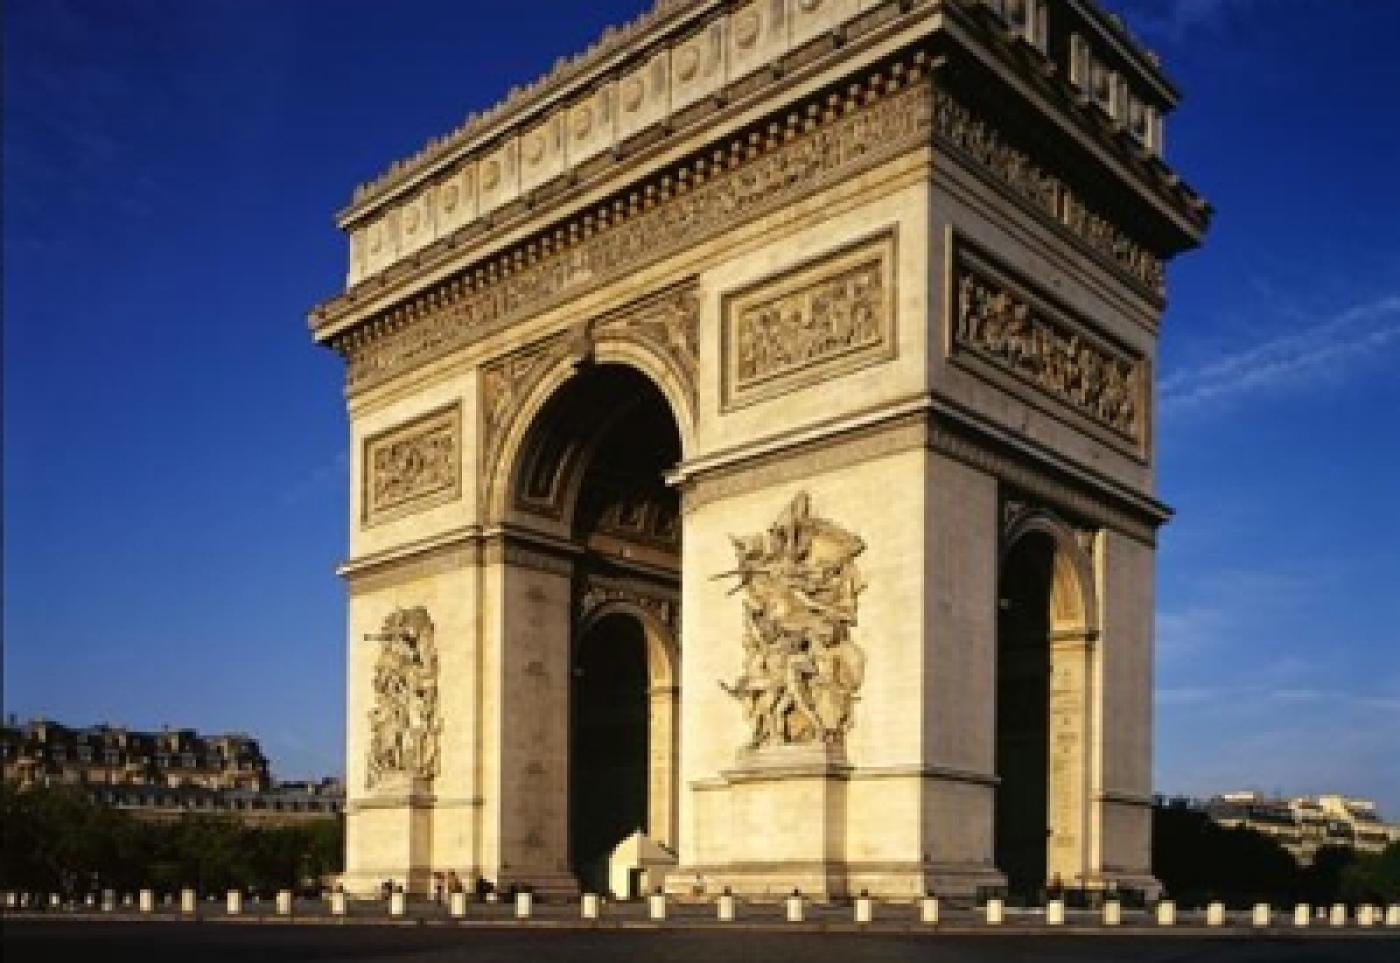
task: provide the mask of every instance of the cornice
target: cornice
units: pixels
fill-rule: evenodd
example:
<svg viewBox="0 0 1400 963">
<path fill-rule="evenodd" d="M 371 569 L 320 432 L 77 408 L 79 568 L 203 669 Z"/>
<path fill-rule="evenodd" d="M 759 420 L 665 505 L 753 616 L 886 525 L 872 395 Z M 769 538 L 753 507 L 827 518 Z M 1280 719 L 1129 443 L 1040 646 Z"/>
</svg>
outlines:
<svg viewBox="0 0 1400 963">
<path fill-rule="evenodd" d="M 1005 32 L 991 29 L 979 18 L 969 14 L 965 0 L 951 6 L 943 28 L 954 38 L 968 63 L 975 63 L 1010 89 L 1096 163 L 1108 169 L 1121 183 L 1139 186 L 1139 195 L 1156 216 L 1173 225 L 1181 237 L 1171 254 L 1197 245 L 1208 226 L 1212 210 L 1210 204 L 1161 160 L 1146 153 L 1097 107 L 1084 103 L 1062 69 L 1035 50 L 1008 38 Z"/>
<path fill-rule="evenodd" d="M 471 114 L 447 135 L 430 139 L 417 153 L 393 163 L 378 176 L 356 187 L 350 203 L 336 214 L 336 225 L 344 227 L 374 207 L 401 195 L 490 142 L 509 127 L 535 118 L 542 109 L 587 85 L 629 59 L 667 30 L 683 29 L 708 11 L 729 5 L 732 0 L 656 0 L 652 7 L 628 23 L 607 27 L 587 49 L 575 55 L 559 57 L 549 72 L 522 86 L 513 86 L 501 100 L 483 111 Z"/>
<path fill-rule="evenodd" d="M 346 212 L 344 226 L 366 223 L 377 209 L 374 234 L 387 236 L 385 254 L 364 255 L 369 229 L 357 233 L 348 290 L 314 309 L 309 320 L 322 341 L 356 302 L 378 302 L 405 278 L 420 279 L 431 265 L 461 259 L 464 244 L 544 226 L 538 213 L 558 210 L 589 189 L 639 176 L 634 157 L 656 156 L 656 148 L 723 126 L 740 102 L 755 110 L 767 101 L 780 108 L 775 96 L 790 87 L 787 75 L 820 73 L 849 62 L 854 51 L 893 31 L 930 37 L 956 25 L 967 48 L 1048 97 L 1054 108 L 1073 117 L 1076 136 L 1097 142 L 1097 161 L 1117 165 L 1116 176 L 1133 179 L 1157 212 L 1192 237 L 1177 249 L 1193 246 L 1208 219 L 1209 207 L 1159 160 L 1109 119 L 1079 104 L 1063 70 L 1033 47 L 1012 37 L 984 0 L 813 0 L 769 0 L 754 4 L 661 0 L 655 9 L 576 62 L 568 62 L 547 79 L 512 97 L 464 141 L 456 134 L 393 171 Z M 621 88 L 657 65 L 657 83 L 670 90 L 672 65 L 684 45 L 715 31 L 722 83 L 711 92 L 670 105 L 670 93 L 657 94 L 665 104 L 639 109 L 649 117 L 625 128 L 617 99 Z M 773 40 L 766 31 L 749 58 L 731 74 L 731 20 L 775 3 L 772 15 L 786 39 Z M 570 147 L 575 112 L 602 109 L 616 141 L 609 150 L 588 149 L 575 158 Z M 1144 54 L 1121 47 L 1127 34 L 1101 14 L 1086 13 L 1079 4 L 1076 16 L 1090 24 L 1099 40 L 1119 46 L 1118 56 L 1161 79 Z M 486 201 L 485 176 L 497 156 L 515 166 L 506 193 Z M 466 215 L 437 212 L 439 191 L 458 192 L 459 172 L 464 186 L 481 182 L 482 207 L 476 207 L 477 186 L 461 187 L 474 199 L 457 205 Z M 526 138 L 550 160 L 532 173 L 519 160 Z"/>
</svg>

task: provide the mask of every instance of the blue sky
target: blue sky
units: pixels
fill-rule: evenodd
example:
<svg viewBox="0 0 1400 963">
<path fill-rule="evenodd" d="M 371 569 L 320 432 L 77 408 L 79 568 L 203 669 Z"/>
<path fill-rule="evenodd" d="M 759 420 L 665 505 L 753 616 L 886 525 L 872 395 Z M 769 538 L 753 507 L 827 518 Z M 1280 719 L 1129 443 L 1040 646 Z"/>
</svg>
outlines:
<svg viewBox="0 0 1400 963">
<path fill-rule="evenodd" d="M 329 218 L 360 182 L 639 10 L 645 0 L 511 4 L 358 0 L 9 0 L 4 41 L 4 709 L 74 721 L 253 729 L 285 777 L 342 769 L 343 593 L 331 570 L 346 548 L 346 446 L 338 359 L 310 345 L 303 314 L 344 280 L 345 249 Z M 1168 157 L 1219 209 L 1207 247 L 1173 265 L 1160 368 L 1159 491 L 1179 514 L 1163 533 L 1158 561 L 1157 788 L 1199 794 L 1242 786 L 1289 792 L 1334 790 L 1374 796 L 1400 819 L 1400 114 L 1392 100 L 1400 85 L 1400 4 L 1349 0 L 1115 0 L 1137 33 L 1161 54 L 1187 99 L 1168 127 Z"/>
</svg>

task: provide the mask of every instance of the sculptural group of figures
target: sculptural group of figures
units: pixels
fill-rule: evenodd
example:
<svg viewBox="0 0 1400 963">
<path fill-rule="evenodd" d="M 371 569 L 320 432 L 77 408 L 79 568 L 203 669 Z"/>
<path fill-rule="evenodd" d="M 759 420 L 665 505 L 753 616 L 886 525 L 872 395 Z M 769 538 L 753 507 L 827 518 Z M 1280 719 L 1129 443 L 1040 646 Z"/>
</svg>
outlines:
<svg viewBox="0 0 1400 963">
<path fill-rule="evenodd" d="M 865 656 L 849 635 L 857 620 L 858 596 L 864 587 L 853 560 L 865 549 L 862 539 L 811 513 L 810 496 L 800 493 L 765 534 L 733 538 L 737 567 L 721 576 L 740 580 L 734 591 L 743 591 L 745 668 L 734 684 L 720 683 L 723 689 L 742 703 L 751 728 L 750 747 L 796 743 L 840 744 L 854 722 L 854 703 L 863 680 Z"/>
<path fill-rule="evenodd" d="M 441 726 L 438 716 L 438 661 L 433 634 L 433 625 L 425 608 L 396 609 L 386 619 L 380 632 L 365 637 L 380 644 L 372 681 L 373 703 L 369 712 L 370 742 L 367 764 L 367 784 L 370 789 L 393 774 L 426 779 L 436 775 L 438 764 L 438 738 Z"/>
<path fill-rule="evenodd" d="M 1071 332 L 1061 330 L 1035 314 L 1030 305 L 1004 290 L 990 288 L 970 273 L 963 275 L 959 283 L 958 341 L 979 350 L 1045 389 L 1093 415 L 1100 421 L 1128 435 L 1135 435 L 1139 416 L 1141 386 L 1138 365 L 1110 355 Z"/>
</svg>

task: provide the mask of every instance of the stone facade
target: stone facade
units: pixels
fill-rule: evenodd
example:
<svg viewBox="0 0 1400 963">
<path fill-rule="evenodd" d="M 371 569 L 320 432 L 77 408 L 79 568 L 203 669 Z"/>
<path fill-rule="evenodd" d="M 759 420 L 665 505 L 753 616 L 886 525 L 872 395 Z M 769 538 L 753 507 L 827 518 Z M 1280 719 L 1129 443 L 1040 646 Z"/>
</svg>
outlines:
<svg viewBox="0 0 1400 963">
<path fill-rule="evenodd" d="M 128 786 L 156 789 L 263 792 L 272 786 L 268 762 L 256 739 L 241 733 L 201 734 L 192 729 L 166 728 L 158 732 L 134 730 L 118 726 L 71 727 L 48 719 L 33 719 L 21 724 L 14 719 L 0 729 L 0 755 L 3 759 L 3 779 L 22 787 L 39 785 Z"/>
<path fill-rule="evenodd" d="M 422 889 L 435 871 L 572 893 L 590 878 L 589 786 L 616 779 L 618 804 L 673 861 L 665 883 L 675 893 L 917 894 L 1045 884 L 1150 888 L 1151 631 L 1154 531 L 1170 514 L 1153 496 L 1152 378 L 1167 259 L 1200 242 L 1210 210 L 1161 160 L 1162 120 L 1177 96 L 1152 59 L 1092 3 L 834 0 L 662 1 L 655 10 L 357 192 L 339 219 L 351 242 L 348 290 L 311 311 L 313 337 L 345 357 L 351 438 L 349 597 L 347 888 L 369 892 L 388 876 Z M 631 732 L 611 757 L 581 750 L 594 735 Z M 601 644 L 616 662 L 601 678 L 590 668 Z"/>
</svg>

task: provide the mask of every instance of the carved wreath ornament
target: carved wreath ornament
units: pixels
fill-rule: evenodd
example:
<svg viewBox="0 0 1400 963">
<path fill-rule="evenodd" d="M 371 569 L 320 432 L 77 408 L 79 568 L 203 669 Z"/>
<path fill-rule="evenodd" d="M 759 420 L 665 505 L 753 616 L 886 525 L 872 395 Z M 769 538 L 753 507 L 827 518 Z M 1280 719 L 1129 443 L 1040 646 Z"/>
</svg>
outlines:
<svg viewBox="0 0 1400 963">
<path fill-rule="evenodd" d="M 438 771 L 440 722 L 438 711 L 438 658 L 434 641 L 434 627 L 425 607 L 396 609 L 386 617 L 380 632 L 366 635 L 366 640 L 380 644 L 372 681 L 373 703 L 369 713 L 370 732 L 366 784 L 371 789 L 392 778 L 431 779 Z"/>
<path fill-rule="evenodd" d="M 743 592 L 743 672 L 732 685 L 720 682 L 722 688 L 741 703 L 751 728 L 750 747 L 800 743 L 841 744 L 852 725 L 854 705 L 864 674 L 865 653 L 849 636 L 857 621 L 858 596 L 864 587 L 854 560 L 866 549 L 863 539 L 812 513 L 809 494 L 800 492 L 764 534 L 731 538 L 736 555 L 736 568 L 715 578 L 737 578 L 733 592 Z"/>
</svg>

